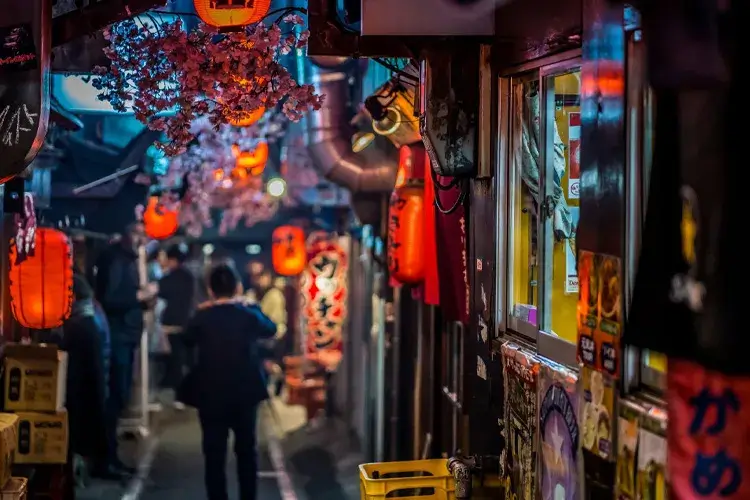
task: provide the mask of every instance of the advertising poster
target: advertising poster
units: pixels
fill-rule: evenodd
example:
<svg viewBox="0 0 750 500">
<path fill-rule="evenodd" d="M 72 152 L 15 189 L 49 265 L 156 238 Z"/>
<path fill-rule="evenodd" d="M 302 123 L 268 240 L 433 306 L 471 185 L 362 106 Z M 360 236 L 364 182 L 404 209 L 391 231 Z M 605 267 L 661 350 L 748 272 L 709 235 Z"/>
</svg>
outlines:
<svg viewBox="0 0 750 500">
<path fill-rule="evenodd" d="M 579 282 L 576 261 L 576 229 L 578 225 L 580 211 L 579 207 L 572 206 L 568 208 L 571 218 L 571 223 L 573 230 L 571 237 L 565 241 L 566 245 L 565 249 L 566 261 L 566 273 L 565 294 L 579 293 Z"/>
<path fill-rule="evenodd" d="M 580 157 L 581 135 L 581 117 L 579 112 L 572 112 L 568 114 L 569 125 L 568 130 L 568 188 L 567 199 L 571 200 L 580 198 L 579 188 L 580 178 Z"/>
<path fill-rule="evenodd" d="M 668 453 L 666 432 L 667 416 L 666 412 L 657 407 L 648 411 L 642 420 L 642 425 L 639 431 L 638 448 L 637 496 L 638 500 L 664 500 L 668 499 L 667 474 L 667 457 Z"/>
<path fill-rule="evenodd" d="M 584 366 L 581 371 L 583 394 L 583 402 L 581 418 L 582 430 L 582 448 L 591 452 L 606 460 L 612 460 L 613 456 L 612 441 L 613 436 L 615 388 L 614 379 L 603 373 L 589 367 Z"/>
<path fill-rule="evenodd" d="M 636 475 L 638 440 L 641 419 L 647 410 L 634 402 L 622 399 L 618 421 L 617 457 L 616 470 L 616 500 L 636 500 Z"/>
<path fill-rule="evenodd" d="M 731 376 L 707 370 L 697 363 L 669 358 L 668 362 L 667 379 L 667 402 L 669 410 L 668 441 L 668 457 L 670 498 L 699 498 L 709 500 L 727 499 L 732 500 L 750 498 L 750 388 L 750 377 Z M 655 457 L 644 493 L 655 490 L 658 495 L 663 481 L 659 473 L 659 462 Z M 661 500 L 659 496 L 651 496 L 643 499 Z"/>
<path fill-rule="evenodd" d="M 582 251 L 578 255 L 579 263 L 578 267 L 580 290 L 578 308 L 578 345 L 579 357 L 583 364 L 606 373 L 613 377 L 619 377 L 620 339 L 622 320 L 622 268 L 620 259 L 613 256 Z"/>
<path fill-rule="evenodd" d="M 347 245 L 337 237 L 330 237 L 324 233 L 313 233 L 308 240 L 308 268 L 302 273 L 300 286 L 302 303 L 301 308 L 306 334 L 305 349 L 308 354 L 322 350 L 332 349 L 341 350 L 343 329 L 345 325 L 347 310 L 348 286 L 347 274 L 348 264 Z"/>
<path fill-rule="evenodd" d="M 503 466 L 506 500 L 536 500 L 536 481 L 535 477 L 537 417 L 537 393 L 540 365 L 538 359 L 531 353 L 525 352 L 517 345 L 507 342 L 502 348 L 502 355 L 505 390 L 505 429 L 506 447 Z"/>
<path fill-rule="evenodd" d="M 577 374 L 555 363 L 544 361 L 541 366 L 539 381 L 539 432 L 541 443 L 541 500 L 580 500 L 578 478 L 578 460 L 580 436 L 577 411 L 578 407 Z"/>
</svg>

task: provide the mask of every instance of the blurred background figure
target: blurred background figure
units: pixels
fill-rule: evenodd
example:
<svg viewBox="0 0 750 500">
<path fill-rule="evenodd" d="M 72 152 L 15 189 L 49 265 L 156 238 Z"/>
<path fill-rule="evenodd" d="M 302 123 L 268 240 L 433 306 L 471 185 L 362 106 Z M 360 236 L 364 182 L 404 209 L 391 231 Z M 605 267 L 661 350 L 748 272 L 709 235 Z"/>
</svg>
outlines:
<svg viewBox="0 0 750 500">
<path fill-rule="evenodd" d="M 96 263 L 95 284 L 95 295 L 106 314 L 110 329 L 110 339 L 111 343 L 109 393 L 106 411 L 106 427 L 108 439 L 108 463 L 104 471 L 98 471 L 103 475 L 114 477 L 132 474 L 135 470 L 122 463 L 117 452 L 118 448 L 117 428 L 120 417 L 129 404 L 133 382 L 133 371 L 136 351 L 139 347 L 144 325 L 144 311 L 155 301 L 158 287 L 154 284 L 148 284 L 142 288 L 140 284 L 138 264 L 138 246 L 145 242 L 142 223 L 132 223 L 121 237 L 114 239 L 113 243 L 100 255 Z"/>
<path fill-rule="evenodd" d="M 280 395 L 283 385 L 283 357 L 289 353 L 289 349 L 284 340 L 287 329 L 287 318 L 286 299 L 283 291 L 285 284 L 283 278 L 274 278 L 271 272 L 263 268 L 255 277 L 255 284 L 254 288 L 259 305 L 263 313 L 273 321 L 276 326 L 275 341 L 271 350 L 267 356 L 266 369 L 271 377 L 270 383 L 271 389 L 276 395 Z"/>
<path fill-rule="evenodd" d="M 195 277 L 185 264 L 188 258 L 188 248 L 181 243 L 170 247 L 165 251 L 161 253 L 160 261 L 165 273 L 159 282 L 159 298 L 165 302 L 165 306 L 161 316 L 161 329 L 169 344 L 169 354 L 167 366 L 167 386 L 176 392 L 179 387 L 186 372 L 193 364 L 193 352 L 185 344 L 185 329 L 196 307 L 196 281 Z M 177 409 L 184 409 L 183 404 L 175 400 L 174 404 Z"/>
<path fill-rule="evenodd" d="M 105 354 L 107 350 L 103 346 L 106 340 L 106 326 L 97 316 L 93 290 L 81 274 L 75 274 L 73 281 L 74 301 L 70 317 L 63 324 L 63 336 L 60 348 L 68 353 L 67 388 L 66 408 L 68 412 L 70 448 L 73 454 L 83 458 L 86 463 L 94 466 L 94 475 L 117 479 L 120 476 L 110 474 L 107 467 L 108 458 L 105 408 L 107 391 L 106 387 Z"/>
</svg>

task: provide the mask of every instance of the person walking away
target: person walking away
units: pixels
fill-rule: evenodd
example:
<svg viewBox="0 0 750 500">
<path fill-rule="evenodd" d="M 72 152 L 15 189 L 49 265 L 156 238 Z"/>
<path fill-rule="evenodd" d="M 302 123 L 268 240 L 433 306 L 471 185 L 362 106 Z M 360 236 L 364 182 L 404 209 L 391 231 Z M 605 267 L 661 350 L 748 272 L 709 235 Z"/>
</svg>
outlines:
<svg viewBox="0 0 750 500">
<path fill-rule="evenodd" d="M 111 344 L 109 394 L 106 406 L 106 425 L 109 455 L 106 470 L 98 472 L 111 477 L 132 474 L 135 470 L 124 465 L 119 458 L 118 449 L 117 429 L 120 417 L 130 402 L 135 356 L 143 331 L 143 311 L 156 297 L 157 287 L 154 283 L 141 288 L 138 267 L 138 246 L 144 241 L 142 224 L 133 223 L 125 233 L 103 252 L 96 264 L 95 287 L 95 294 L 106 314 L 110 328 Z"/>
<path fill-rule="evenodd" d="M 165 274 L 159 282 L 159 298 L 165 301 L 166 305 L 161 316 L 161 327 L 168 340 L 170 352 L 167 362 L 167 385 L 177 393 L 186 371 L 193 365 L 193 351 L 185 345 L 184 339 L 186 326 L 193 313 L 196 302 L 196 281 L 195 277 L 185 264 L 188 257 L 188 252 L 186 246 L 180 244 L 171 246 L 160 257 Z M 174 404 L 176 409 L 184 409 L 184 404 L 176 400 Z"/>
<path fill-rule="evenodd" d="M 82 275 L 76 274 L 73 279 L 73 287 L 74 301 L 70 317 L 63 323 L 63 336 L 60 348 L 68 353 L 68 366 L 66 384 L 66 405 L 69 421 L 69 436 L 71 452 L 96 467 L 106 458 L 107 442 L 105 412 L 106 393 L 102 343 L 103 336 L 101 324 L 97 321 L 92 289 Z"/>
<path fill-rule="evenodd" d="M 197 347 L 197 366 L 184 381 L 189 387 L 181 389 L 181 394 L 189 394 L 190 401 L 198 410 L 202 433 L 202 445 L 205 462 L 205 484 L 209 500 L 228 500 L 226 466 L 229 431 L 233 431 L 240 495 L 240 500 L 257 500 L 256 422 L 258 405 L 268 398 L 266 379 L 259 347 L 261 340 L 274 338 L 277 326 L 255 305 L 249 305 L 236 293 L 241 286 L 240 277 L 232 265 L 222 262 L 213 268 L 208 276 L 209 290 L 214 302 L 199 309 L 189 323 L 184 338 L 186 345 Z"/>
</svg>

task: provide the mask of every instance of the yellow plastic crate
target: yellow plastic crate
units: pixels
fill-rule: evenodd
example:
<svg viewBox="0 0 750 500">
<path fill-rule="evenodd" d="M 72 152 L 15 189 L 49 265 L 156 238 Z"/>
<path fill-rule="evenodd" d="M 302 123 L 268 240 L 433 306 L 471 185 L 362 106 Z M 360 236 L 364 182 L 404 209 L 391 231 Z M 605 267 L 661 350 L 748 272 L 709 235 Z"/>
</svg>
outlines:
<svg viewBox="0 0 750 500">
<path fill-rule="evenodd" d="M 454 500 L 455 482 L 447 467 L 447 460 L 443 459 L 408 461 L 363 464 L 359 466 L 360 478 L 361 500 L 375 500 L 389 498 L 397 498 L 401 500 Z"/>
</svg>

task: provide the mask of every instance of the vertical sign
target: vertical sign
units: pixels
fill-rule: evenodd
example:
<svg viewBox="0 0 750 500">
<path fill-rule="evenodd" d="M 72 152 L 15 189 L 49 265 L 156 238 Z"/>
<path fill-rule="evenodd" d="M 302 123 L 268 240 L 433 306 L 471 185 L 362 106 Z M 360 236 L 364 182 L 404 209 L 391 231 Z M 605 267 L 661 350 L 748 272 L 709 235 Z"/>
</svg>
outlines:
<svg viewBox="0 0 750 500">
<path fill-rule="evenodd" d="M 667 400 L 669 411 L 668 440 L 668 463 L 671 498 L 697 498 L 709 500 L 750 498 L 750 450 L 748 443 L 750 436 L 750 377 L 730 376 L 707 370 L 696 363 L 669 358 Z"/>
<path fill-rule="evenodd" d="M 540 365 L 538 360 L 533 354 L 522 351 L 520 347 L 511 343 L 507 343 L 502 346 L 502 356 L 505 390 L 505 438 L 506 446 L 502 460 L 503 480 L 505 484 L 505 500 L 536 500 L 536 442 L 538 397 L 537 392 Z"/>
<path fill-rule="evenodd" d="M 568 132 L 568 187 L 567 198 L 570 200 L 580 198 L 579 186 L 580 180 L 580 157 L 581 135 L 581 118 L 579 112 L 572 112 L 568 114 L 569 125 Z"/>
</svg>

